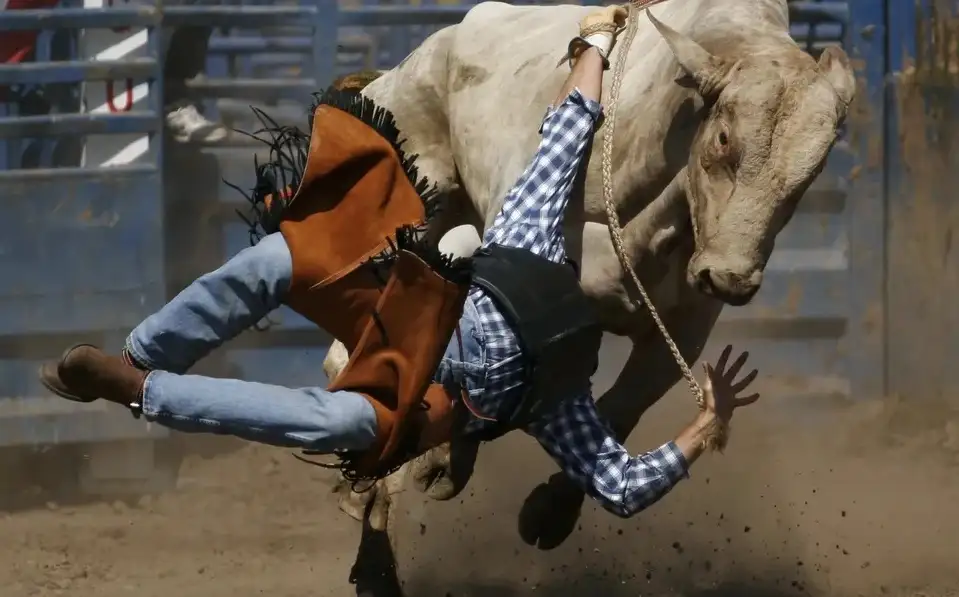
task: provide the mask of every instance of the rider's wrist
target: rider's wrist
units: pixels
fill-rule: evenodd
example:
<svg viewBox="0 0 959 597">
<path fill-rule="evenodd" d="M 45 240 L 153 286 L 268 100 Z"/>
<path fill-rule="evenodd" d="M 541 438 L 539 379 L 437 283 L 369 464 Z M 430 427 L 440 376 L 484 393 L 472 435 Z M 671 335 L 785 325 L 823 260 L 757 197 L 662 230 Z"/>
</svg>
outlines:
<svg viewBox="0 0 959 597">
<path fill-rule="evenodd" d="M 607 59 L 611 50 L 613 43 L 613 37 L 611 34 L 604 32 L 597 32 L 584 36 L 583 39 L 587 44 L 596 48 L 604 59 Z"/>
<path fill-rule="evenodd" d="M 609 62 L 600 48 L 587 42 L 585 38 L 581 37 L 575 37 L 570 42 L 568 47 L 569 65 L 571 70 L 583 55 L 594 49 L 602 63 L 603 69 L 606 70 L 609 68 Z"/>
<path fill-rule="evenodd" d="M 694 421 L 694 425 L 699 429 L 706 430 L 715 425 L 719 419 L 718 415 L 713 410 L 706 408 L 698 412 Z"/>
<path fill-rule="evenodd" d="M 709 450 L 722 451 L 725 447 L 726 442 L 728 438 L 728 422 L 721 417 L 714 411 L 707 409 L 700 412 L 697 416 L 695 424 L 704 450 Z"/>
</svg>

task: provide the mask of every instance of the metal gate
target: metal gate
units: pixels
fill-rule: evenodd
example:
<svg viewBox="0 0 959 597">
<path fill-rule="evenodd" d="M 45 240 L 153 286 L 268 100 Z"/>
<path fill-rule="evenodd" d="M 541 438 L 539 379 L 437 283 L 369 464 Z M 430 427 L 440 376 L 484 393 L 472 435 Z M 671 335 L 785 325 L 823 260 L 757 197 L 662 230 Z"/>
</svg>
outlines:
<svg viewBox="0 0 959 597">
<path fill-rule="evenodd" d="M 154 6 L 135 8 L 66 8 L 5 11 L 0 19 L 0 32 L 46 29 L 58 35 L 41 34 L 36 59 L 0 65 L 3 114 L 0 127 L 6 169 L 0 170 L 0 194 L 4 208 L 0 229 L 0 377 L 4 380 L 0 408 L 0 445 L 135 438 L 160 433 L 117 411 L 95 405 L 81 406 L 50 398 L 37 382 L 36 369 L 41 361 L 57 357 L 65 344 L 82 338 L 118 350 L 127 329 L 164 302 L 162 179 L 159 158 L 161 119 L 155 100 L 160 66 L 153 43 L 161 16 Z M 121 27 L 144 28 L 150 52 L 143 57 L 92 56 L 84 59 L 78 52 L 78 31 Z M 142 84 L 155 90 L 147 106 L 124 113 L 84 108 L 78 99 L 82 86 L 120 80 Z M 150 159 L 136 163 L 84 165 L 83 154 L 93 140 L 126 135 L 147 136 Z"/>
</svg>

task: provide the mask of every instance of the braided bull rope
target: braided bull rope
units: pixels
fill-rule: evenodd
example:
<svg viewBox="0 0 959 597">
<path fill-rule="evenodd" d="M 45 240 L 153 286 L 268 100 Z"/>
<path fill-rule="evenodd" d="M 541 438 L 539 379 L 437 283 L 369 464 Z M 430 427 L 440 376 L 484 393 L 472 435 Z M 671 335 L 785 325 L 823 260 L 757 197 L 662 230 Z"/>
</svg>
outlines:
<svg viewBox="0 0 959 597">
<path fill-rule="evenodd" d="M 700 409 L 706 408 L 703 391 L 663 322 L 633 267 L 627 254 L 622 234 L 622 230 L 613 200 L 612 172 L 612 152 L 619 93 L 624 74 L 626 62 L 630 47 L 638 29 L 638 11 L 666 0 L 634 0 L 627 4 L 627 19 L 625 31 L 613 69 L 613 76 L 610 88 L 606 124 L 603 137 L 602 163 L 603 196 L 608 222 L 608 226 L 617 255 L 624 270 L 630 275 L 676 362 L 680 368 Z"/>
</svg>

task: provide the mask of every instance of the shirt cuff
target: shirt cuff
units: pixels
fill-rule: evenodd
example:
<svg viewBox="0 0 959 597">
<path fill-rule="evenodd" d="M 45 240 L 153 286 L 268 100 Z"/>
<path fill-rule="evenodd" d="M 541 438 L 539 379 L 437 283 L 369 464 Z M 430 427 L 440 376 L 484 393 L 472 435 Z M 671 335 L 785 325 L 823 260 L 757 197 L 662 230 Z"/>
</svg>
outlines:
<svg viewBox="0 0 959 597">
<path fill-rule="evenodd" d="M 578 88 L 574 88 L 557 107 L 551 105 L 548 107 L 539 131 L 542 135 L 543 126 L 556 112 L 570 110 L 576 112 L 588 114 L 592 120 L 594 128 L 602 115 L 602 105 L 598 102 L 585 97 Z"/>
</svg>

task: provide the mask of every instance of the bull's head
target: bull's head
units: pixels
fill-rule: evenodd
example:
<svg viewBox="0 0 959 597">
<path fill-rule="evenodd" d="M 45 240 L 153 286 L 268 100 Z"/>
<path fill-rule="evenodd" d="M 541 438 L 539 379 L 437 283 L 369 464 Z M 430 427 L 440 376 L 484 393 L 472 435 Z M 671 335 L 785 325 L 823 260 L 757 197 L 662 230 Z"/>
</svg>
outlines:
<svg viewBox="0 0 959 597">
<path fill-rule="evenodd" d="M 801 196 L 821 170 L 855 93 L 855 78 L 847 56 L 838 46 L 825 49 L 818 62 L 797 48 L 792 52 L 756 52 L 734 57 L 714 55 L 693 40 L 658 21 L 647 11 L 651 20 L 710 109 L 694 138 L 687 167 L 688 183 L 687 190 L 696 249 L 688 265 L 687 278 L 691 285 L 734 306 L 748 303 L 758 291 L 777 234 L 790 219 Z"/>
</svg>

